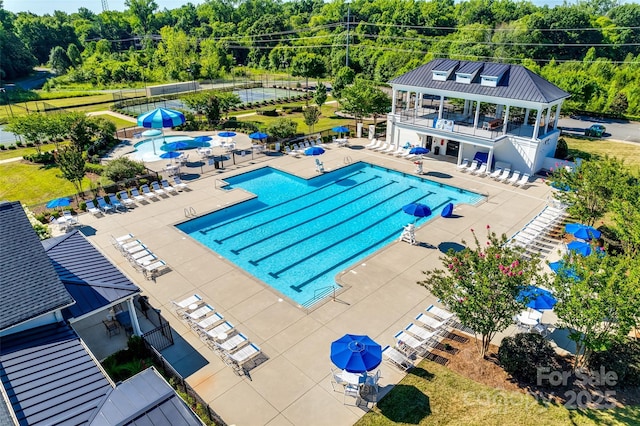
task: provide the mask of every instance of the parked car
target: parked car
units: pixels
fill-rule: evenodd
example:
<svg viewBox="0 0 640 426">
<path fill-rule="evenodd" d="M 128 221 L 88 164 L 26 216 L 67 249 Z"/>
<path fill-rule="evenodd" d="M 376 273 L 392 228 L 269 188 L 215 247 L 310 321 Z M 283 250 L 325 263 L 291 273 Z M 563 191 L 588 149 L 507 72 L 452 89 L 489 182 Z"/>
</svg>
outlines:
<svg viewBox="0 0 640 426">
<path fill-rule="evenodd" d="M 589 127 L 589 128 L 585 129 L 585 136 L 601 137 L 605 134 L 606 130 L 605 126 L 601 124 L 594 124 Z"/>
</svg>

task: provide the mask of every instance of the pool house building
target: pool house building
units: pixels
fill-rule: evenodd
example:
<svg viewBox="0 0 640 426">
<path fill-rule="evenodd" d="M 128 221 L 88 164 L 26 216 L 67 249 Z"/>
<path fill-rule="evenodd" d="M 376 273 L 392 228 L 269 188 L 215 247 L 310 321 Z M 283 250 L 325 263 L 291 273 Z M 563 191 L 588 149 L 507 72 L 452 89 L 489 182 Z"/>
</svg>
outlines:
<svg viewBox="0 0 640 426">
<path fill-rule="evenodd" d="M 552 159 L 560 133 L 558 125 L 562 104 L 569 94 L 521 65 L 442 59 L 435 59 L 392 80 L 392 110 L 387 119 L 387 142 L 400 146 L 407 143 L 428 148 L 435 157 L 443 156 L 456 157 L 458 165 L 466 158 L 487 162 L 490 168 L 497 162 L 508 164 L 511 169 L 533 174 L 554 164 Z"/>
</svg>

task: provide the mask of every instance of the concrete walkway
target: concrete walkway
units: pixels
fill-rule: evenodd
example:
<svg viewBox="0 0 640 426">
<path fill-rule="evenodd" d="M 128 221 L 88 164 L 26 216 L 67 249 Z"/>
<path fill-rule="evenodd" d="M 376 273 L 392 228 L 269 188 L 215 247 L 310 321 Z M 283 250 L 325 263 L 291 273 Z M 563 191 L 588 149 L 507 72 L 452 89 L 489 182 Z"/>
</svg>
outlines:
<svg viewBox="0 0 640 426">
<path fill-rule="evenodd" d="M 329 352 L 331 342 L 346 333 L 367 334 L 382 345 L 394 345 L 394 336 L 429 305 L 436 302 L 435 297 L 415 283 L 423 278 L 422 270 L 441 267 L 439 246 L 471 239 L 470 229 L 477 229 L 480 238 L 487 224 L 498 234 L 512 235 L 547 205 L 551 189 L 538 179 L 523 189 L 456 171 L 452 157 L 428 157 L 424 160 L 425 178 L 485 194 L 486 201 L 474 206 L 463 205 L 456 208 L 456 217 L 448 219 L 438 217 L 419 227 L 417 233 L 418 245 L 394 242 L 365 259 L 347 268 L 335 278 L 343 288 L 335 301 L 329 300 L 312 310 L 307 311 L 176 229 L 174 225 L 185 221 L 185 208 L 193 208 L 199 216 L 245 200 L 251 195 L 241 190 L 222 191 L 217 183 L 238 170 L 226 171 L 189 182 L 191 189 L 136 208 L 130 212 L 97 217 L 86 214 L 80 217 L 89 239 L 142 288 L 153 306 L 160 309 L 182 341 L 163 353 L 199 394 L 230 425 L 352 425 L 368 408 L 343 405 L 343 393 L 332 391 Z M 222 362 L 172 310 L 171 301 L 183 299 L 198 293 L 267 355 L 268 360 L 250 371 L 250 376 L 238 376 Z M 110 238 L 131 232 L 170 265 L 171 270 L 154 281 L 146 281 L 111 244 Z M 322 158 L 327 169 L 339 168 L 349 161 L 365 161 L 407 173 L 414 173 L 413 162 L 363 149 L 367 140 L 352 140 L 348 148 L 330 147 Z M 316 176 L 312 159 L 278 155 L 266 164 L 305 178 Z M 400 370 L 382 363 L 381 393 L 385 395 L 404 375 Z M 241 171 L 262 167 L 263 163 L 246 165 Z M 514 326 L 503 335 L 516 332 Z"/>
</svg>

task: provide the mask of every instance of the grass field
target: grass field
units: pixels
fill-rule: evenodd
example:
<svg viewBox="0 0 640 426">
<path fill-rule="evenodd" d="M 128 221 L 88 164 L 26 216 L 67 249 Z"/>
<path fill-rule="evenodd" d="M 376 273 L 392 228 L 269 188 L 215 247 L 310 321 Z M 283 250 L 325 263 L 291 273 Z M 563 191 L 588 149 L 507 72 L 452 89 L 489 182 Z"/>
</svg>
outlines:
<svg viewBox="0 0 640 426">
<path fill-rule="evenodd" d="M 592 425 L 624 425 L 637 424 L 640 417 L 640 407 L 606 410 L 569 410 L 559 405 L 543 403 L 532 396 L 512 391 L 497 390 L 466 378 L 437 363 L 424 360 L 416 367 L 379 402 L 375 408 L 360 419 L 354 426 L 375 426 L 408 424 L 425 426 L 446 425 L 484 426 L 489 425 L 548 426 L 567 425 L 583 426 Z"/>
<path fill-rule="evenodd" d="M 640 144 L 619 142 L 615 142 L 606 140 L 592 140 L 580 138 L 574 138 L 563 136 L 567 143 L 570 155 L 581 158 L 588 159 L 593 156 L 603 157 L 607 155 L 610 157 L 615 157 L 623 162 L 635 175 L 640 175 Z"/>
</svg>

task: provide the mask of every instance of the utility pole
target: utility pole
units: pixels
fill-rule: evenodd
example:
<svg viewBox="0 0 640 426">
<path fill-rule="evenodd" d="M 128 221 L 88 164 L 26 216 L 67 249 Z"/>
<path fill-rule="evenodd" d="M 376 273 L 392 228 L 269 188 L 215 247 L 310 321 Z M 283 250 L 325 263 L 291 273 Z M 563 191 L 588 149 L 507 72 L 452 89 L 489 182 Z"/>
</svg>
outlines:
<svg viewBox="0 0 640 426">
<path fill-rule="evenodd" d="M 346 49 L 346 65 L 348 68 L 349 64 L 349 49 L 350 29 L 350 4 L 348 4 L 347 23 L 347 28 Z"/>
</svg>

